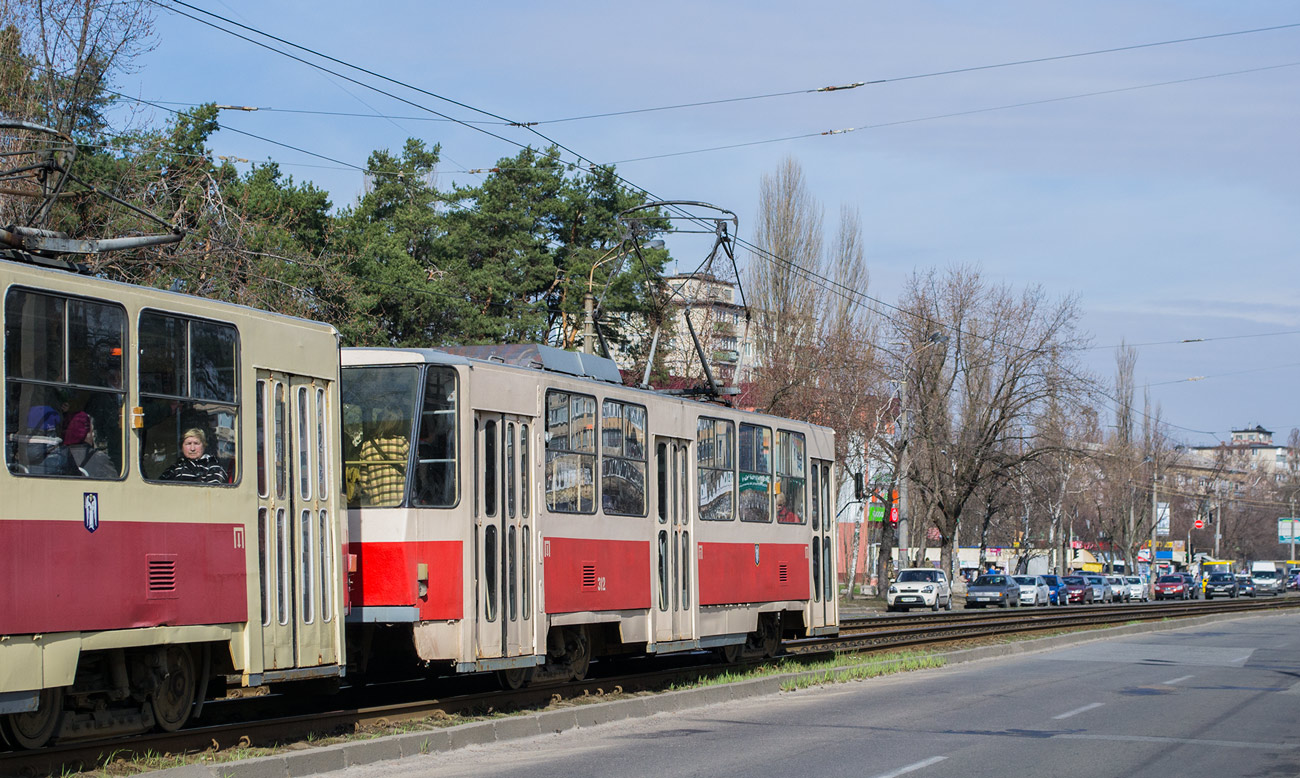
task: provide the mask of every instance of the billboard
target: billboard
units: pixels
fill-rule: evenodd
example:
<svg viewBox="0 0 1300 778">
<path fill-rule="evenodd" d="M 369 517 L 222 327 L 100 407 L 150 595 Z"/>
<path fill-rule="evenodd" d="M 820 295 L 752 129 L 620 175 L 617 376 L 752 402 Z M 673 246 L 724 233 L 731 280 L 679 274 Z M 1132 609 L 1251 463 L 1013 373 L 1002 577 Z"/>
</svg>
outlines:
<svg viewBox="0 0 1300 778">
<path fill-rule="evenodd" d="M 1291 543 L 1297 540 L 1297 531 L 1300 530 L 1300 518 L 1284 518 L 1278 518 L 1278 543 Z"/>
</svg>

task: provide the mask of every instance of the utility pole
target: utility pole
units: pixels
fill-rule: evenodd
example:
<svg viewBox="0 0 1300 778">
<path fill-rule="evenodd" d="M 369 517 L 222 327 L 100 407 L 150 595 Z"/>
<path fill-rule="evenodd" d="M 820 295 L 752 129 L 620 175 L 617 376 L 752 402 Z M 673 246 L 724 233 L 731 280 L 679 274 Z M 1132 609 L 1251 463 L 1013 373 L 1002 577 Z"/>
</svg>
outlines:
<svg viewBox="0 0 1300 778">
<path fill-rule="evenodd" d="M 1290 544 L 1288 561 L 1296 559 L 1295 552 L 1296 514 L 1295 511 L 1295 492 L 1292 491 L 1289 501 L 1289 512 L 1288 516 L 1290 528 Z"/>
<path fill-rule="evenodd" d="M 1223 520 L 1221 499 L 1219 493 L 1219 488 L 1216 483 L 1215 496 L 1215 515 L 1214 556 L 1215 560 L 1220 559 L 1221 524 Z"/>
<path fill-rule="evenodd" d="M 1153 454 L 1152 462 L 1153 471 L 1152 476 L 1152 520 L 1150 550 L 1150 557 L 1151 573 L 1154 581 L 1157 568 L 1157 540 L 1159 520 L 1157 485 L 1158 472 L 1156 460 Z"/>
</svg>

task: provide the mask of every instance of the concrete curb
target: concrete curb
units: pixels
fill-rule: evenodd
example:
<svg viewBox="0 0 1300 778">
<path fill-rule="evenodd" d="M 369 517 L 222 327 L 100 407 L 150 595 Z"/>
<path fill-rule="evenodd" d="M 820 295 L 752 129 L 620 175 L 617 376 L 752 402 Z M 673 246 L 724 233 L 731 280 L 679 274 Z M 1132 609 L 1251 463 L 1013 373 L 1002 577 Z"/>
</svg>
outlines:
<svg viewBox="0 0 1300 778">
<path fill-rule="evenodd" d="M 387 736 L 289 752 L 235 762 L 189 765 L 150 773 L 159 778 L 295 778 L 413 756 L 436 754 L 475 745 L 521 739 L 662 713 L 683 711 L 721 703 L 776 694 L 786 682 L 801 678 L 816 679 L 846 675 L 866 663 L 828 671 L 811 671 L 608 702 L 590 704 L 471 723 L 441 729 Z M 1264 614 L 1213 614 L 1199 617 L 1140 623 L 942 653 L 946 666 L 1017 655 L 1030 654 L 1067 646 L 1131 635 L 1179 629 Z"/>
</svg>

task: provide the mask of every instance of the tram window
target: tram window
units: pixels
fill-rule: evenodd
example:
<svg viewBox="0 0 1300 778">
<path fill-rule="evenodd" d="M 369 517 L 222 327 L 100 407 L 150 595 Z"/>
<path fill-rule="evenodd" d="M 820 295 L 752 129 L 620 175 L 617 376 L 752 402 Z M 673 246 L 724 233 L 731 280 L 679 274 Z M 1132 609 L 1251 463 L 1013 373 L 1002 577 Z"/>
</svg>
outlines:
<svg viewBox="0 0 1300 778">
<path fill-rule="evenodd" d="M 335 580 L 332 549 L 333 545 L 333 535 L 329 520 L 329 513 L 322 509 L 319 513 L 319 541 L 320 575 L 322 598 L 322 620 L 328 622 L 332 620 L 333 614 L 333 590 L 331 582 Z"/>
<path fill-rule="evenodd" d="M 531 462 L 529 452 L 529 424 L 522 424 L 520 428 L 520 491 L 521 515 L 525 518 L 529 518 L 530 502 L 530 495 L 529 488 L 530 482 Z"/>
<path fill-rule="evenodd" d="M 661 524 L 667 523 L 668 515 L 670 508 L 668 447 L 666 443 L 658 443 L 656 447 L 656 475 L 657 511 L 658 519 Z"/>
<path fill-rule="evenodd" d="M 530 528 L 525 525 L 522 529 L 522 546 L 521 550 L 522 564 L 522 595 L 521 602 L 523 617 L 526 621 L 530 616 L 530 589 L 532 568 L 530 564 L 531 554 L 530 544 L 531 538 Z"/>
<path fill-rule="evenodd" d="M 701 520 L 728 521 L 734 519 L 735 457 L 735 435 L 734 424 L 729 421 L 705 418 L 699 418 L 697 429 L 697 456 L 699 493 L 699 516 Z"/>
<path fill-rule="evenodd" d="M 259 573 L 262 625 L 269 626 L 271 622 L 271 590 L 268 580 L 268 555 L 270 550 L 268 532 L 268 509 L 260 506 L 258 514 L 258 533 Z"/>
<path fill-rule="evenodd" d="M 659 607 L 659 611 L 667 611 L 669 591 L 668 532 L 661 529 L 658 534 L 658 557 Z"/>
<path fill-rule="evenodd" d="M 237 388 L 239 333 L 233 325 L 156 312 L 143 312 L 138 319 L 140 401 L 144 411 L 140 453 L 140 469 L 147 480 L 184 484 L 229 484 L 238 481 L 236 432 L 239 412 Z M 184 446 L 188 438 L 195 438 L 202 444 L 196 448 Z"/>
<path fill-rule="evenodd" d="M 326 499 L 329 495 L 328 485 L 330 480 L 328 448 L 328 435 L 326 423 L 326 394 L 323 388 L 316 388 L 315 395 L 317 454 L 318 484 L 318 492 L 320 499 Z"/>
<path fill-rule="evenodd" d="M 258 493 L 260 497 L 267 497 L 267 470 L 265 438 L 266 434 L 266 398 L 267 392 L 265 380 L 257 380 L 256 385 L 256 409 L 255 413 L 256 423 L 256 462 Z"/>
<path fill-rule="evenodd" d="M 680 567 L 682 607 L 688 610 L 691 606 L 690 583 L 690 572 L 692 564 L 690 537 L 690 532 L 682 532 L 681 537 L 681 545 L 682 563 Z"/>
<path fill-rule="evenodd" d="M 516 474 L 515 441 L 516 426 L 513 422 L 506 425 L 506 436 L 504 456 L 505 482 L 504 486 L 506 507 L 506 515 L 512 519 L 516 517 L 516 497 L 515 486 Z"/>
<path fill-rule="evenodd" d="M 794 524 L 801 524 L 805 522 L 806 480 L 805 439 L 803 434 L 778 429 L 776 451 L 776 485 L 777 519 L 779 523 Z"/>
<path fill-rule="evenodd" d="M 383 367 L 350 367 L 342 369 L 341 390 L 342 398 L 344 481 L 349 507 L 394 507 L 402 504 L 409 469 L 410 443 L 419 385 L 419 369 L 414 366 L 387 366 Z"/>
<path fill-rule="evenodd" d="M 488 621 L 495 621 L 497 610 L 497 575 L 498 571 L 497 556 L 497 537 L 498 533 L 496 525 L 489 525 L 485 528 L 484 545 L 484 565 L 486 594 L 485 615 Z"/>
<path fill-rule="evenodd" d="M 823 536 L 822 541 L 823 553 L 822 557 L 824 570 L 823 575 L 823 588 L 824 599 L 829 603 L 833 596 L 833 587 L 834 583 L 833 570 L 833 558 L 831 554 L 830 538 Z"/>
<path fill-rule="evenodd" d="M 820 467 L 814 465 L 811 469 L 811 511 L 812 529 L 817 532 L 820 528 L 820 498 L 819 479 Z"/>
<path fill-rule="evenodd" d="M 497 437 L 498 423 L 494 420 L 489 420 L 484 423 L 484 474 L 484 510 L 486 516 L 495 516 L 497 511 Z"/>
<path fill-rule="evenodd" d="M 11 472 L 40 476 L 66 476 L 108 480 L 119 479 L 123 474 L 125 393 L 123 346 L 126 340 L 126 313 L 117 305 L 12 288 L 6 293 L 4 314 L 6 383 L 6 461 Z"/>
<path fill-rule="evenodd" d="M 822 575 L 821 564 L 821 544 L 817 538 L 813 538 L 811 546 L 812 553 L 813 597 L 814 601 L 820 601 L 821 597 L 821 579 Z"/>
<path fill-rule="evenodd" d="M 301 616 L 304 623 L 312 623 L 314 619 L 314 609 L 315 579 L 313 568 L 315 552 L 315 544 L 313 540 L 313 525 L 312 516 L 310 510 L 303 510 L 300 514 L 300 569 L 302 585 L 301 590 Z"/>
<path fill-rule="evenodd" d="M 296 392 L 297 422 L 296 426 L 297 438 L 296 444 L 298 456 L 299 496 L 304 499 L 311 499 L 312 469 L 310 465 L 310 454 L 311 456 L 309 413 L 308 403 L 309 395 L 307 386 L 300 386 Z"/>
<path fill-rule="evenodd" d="M 507 568 L 509 618 L 512 622 L 517 620 L 518 567 L 517 562 L 517 533 L 516 526 L 509 526 L 506 554 L 508 559 Z"/>
<path fill-rule="evenodd" d="M 595 433 L 596 402 L 594 397 L 549 390 L 547 396 L 545 485 L 547 508 L 555 512 L 578 513 L 595 513 L 596 438 Z"/>
<path fill-rule="evenodd" d="M 739 504 L 741 521 L 770 522 L 772 516 L 771 497 L 772 465 L 772 433 L 771 428 L 741 424 L 739 434 Z"/>
<path fill-rule="evenodd" d="M 288 621 L 288 605 L 290 598 L 291 580 L 289 551 L 290 545 L 290 535 L 286 520 L 284 507 L 276 510 L 276 587 L 277 622 L 281 625 L 286 625 Z"/>
<path fill-rule="evenodd" d="M 273 466 L 275 477 L 275 495 L 278 500 L 286 499 L 287 481 L 287 415 L 284 385 L 278 381 L 274 383 L 272 416 L 273 422 Z"/>
<path fill-rule="evenodd" d="M 602 410 L 602 447 L 601 451 L 602 473 L 602 506 L 605 513 L 613 515 L 646 516 L 646 441 L 647 413 L 645 407 L 605 399 Z"/>
<path fill-rule="evenodd" d="M 457 378 L 454 369 L 430 365 L 426 371 L 423 406 L 420 413 L 413 500 L 416 505 L 424 507 L 454 507 L 459 499 L 457 488 L 457 454 L 458 448 L 457 415 Z"/>
</svg>

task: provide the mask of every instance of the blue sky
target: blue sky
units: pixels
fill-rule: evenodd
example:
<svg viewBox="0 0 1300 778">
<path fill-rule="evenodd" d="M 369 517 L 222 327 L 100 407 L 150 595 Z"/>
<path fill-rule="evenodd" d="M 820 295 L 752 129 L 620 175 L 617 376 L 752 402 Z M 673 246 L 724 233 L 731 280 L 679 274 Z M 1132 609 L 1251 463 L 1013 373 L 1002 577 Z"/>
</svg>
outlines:
<svg viewBox="0 0 1300 778">
<path fill-rule="evenodd" d="M 751 237 L 760 178 L 789 155 L 799 161 L 832 226 L 842 205 L 861 211 L 873 296 L 894 302 L 903 280 L 916 269 L 972 263 L 997 283 L 1043 285 L 1051 295 L 1077 297 L 1097 347 L 1084 360 L 1098 374 L 1113 375 L 1113 345 L 1202 338 L 1218 340 L 1141 348 L 1137 370 L 1176 435 L 1195 445 L 1226 437 L 1230 429 L 1261 424 L 1283 438 L 1300 423 L 1300 299 L 1300 187 L 1300 27 L 1040 63 L 921 78 L 942 71 L 1298 23 L 1300 6 L 1269 1 L 923 2 L 740 2 L 363 3 L 194 0 L 199 7 L 448 98 L 519 121 L 537 121 L 887 79 L 858 89 L 538 125 L 547 136 L 599 163 L 617 162 L 620 174 L 661 198 L 709 201 L 738 213 L 741 237 Z M 147 100 L 260 106 L 280 111 L 223 112 L 222 123 L 359 166 L 374 148 L 398 148 L 408 136 L 443 145 L 442 185 L 479 181 L 465 170 L 488 167 L 519 147 L 447 121 L 312 116 L 284 112 L 289 109 L 415 117 L 432 115 L 162 10 L 156 46 L 117 87 Z M 274 158 L 288 173 L 328 189 L 336 206 L 351 204 L 364 185 L 360 172 L 223 130 L 212 140 L 216 153 L 258 161 Z M 486 118 L 450 103 L 387 85 L 414 102 L 467 121 Z M 686 238 L 669 238 L 669 249 L 692 267 L 704 248 Z M 523 145 L 545 143 L 519 128 L 484 126 Z M 640 161 L 636 158 L 756 142 L 754 146 Z M 848 127 L 856 132 L 781 142 L 758 142 Z M 1007 110 L 982 109 L 1050 100 Z"/>
</svg>

